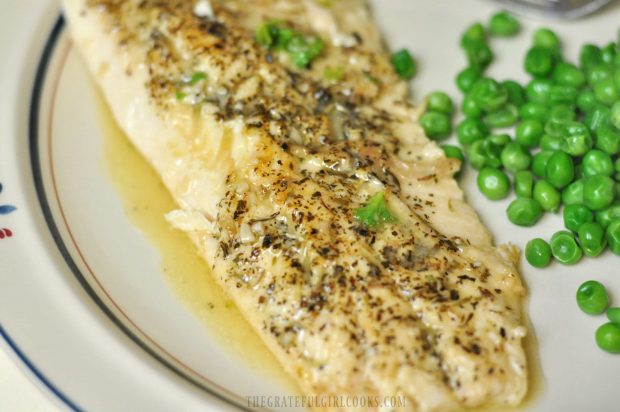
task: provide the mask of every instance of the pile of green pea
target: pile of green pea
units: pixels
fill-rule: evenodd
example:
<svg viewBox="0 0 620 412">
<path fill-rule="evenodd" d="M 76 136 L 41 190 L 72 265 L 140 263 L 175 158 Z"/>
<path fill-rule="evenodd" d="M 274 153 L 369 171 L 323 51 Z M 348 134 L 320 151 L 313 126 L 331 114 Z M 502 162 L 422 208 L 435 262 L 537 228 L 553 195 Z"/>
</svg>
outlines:
<svg viewBox="0 0 620 412">
<path fill-rule="evenodd" d="M 609 296 L 604 286 L 599 282 L 591 280 L 582 284 L 578 289 L 576 296 L 577 304 L 584 313 L 591 315 L 600 315 L 606 312 L 609 322 L 604 324 L 598 328 L 595 334 L 596 343 L 602 349 L 611 353 L 620 353 L 620 307 L 609 308 L 610 304 Z"/>
<path fill-rule="evenodd" d="M 516 35 L 520 30 L 520 22 L 508 12 L 500 12 L 492 16 L 486 28 L 482 23 L 476 23 L 467 28 L 459 43 L 467 58 L 469 66 L 456 75 L 456 83 L 463 96 L 461 110 L 465 117 L 456 127 L 456 135 L 460 146 L 442 145 L 446 155 L 464 161 L 466 156 L 471 166 L 478 170 L 477 183 L 480 190 L 489 200 L 506 199 L 513 186 L 516 197 L 507 208 L 507 218 L 518 226 L 534 226 L 546 212 L 555 213 L 562 211 L 566 229 L 555 233 L 550 240 L 534 239 L 525 247 L 525 257 L 531 265 L 540 268 L 547 267 L 553 258 L 564 265 L 576 264 L 584 256 L 597 257 L 608 247 L 613 253 L 620 255 L 620 36 L 617 42 L 611 42 L 603 47 L 587 44 L 581 48 L 578 65 L 563 58 L 561 39 L 549 28 L 540 28 L 534 32 L 531 47 L 524 58 L 524 69 L 532 78 L 525 86 L 513 80 L 498 81 L 484 74 L 495 57 L 488 40 L 490 36 L 505 37 Z M 453 130 L 452 117 L 455 111 L 452 99 L 445 92 L 437 91 L 427 96 L 427 111 L 419 120 L 428 137 L 441 141 L 450 136 Z M 514 128 L 514 136 L 496 129 Z"/>
</svg>

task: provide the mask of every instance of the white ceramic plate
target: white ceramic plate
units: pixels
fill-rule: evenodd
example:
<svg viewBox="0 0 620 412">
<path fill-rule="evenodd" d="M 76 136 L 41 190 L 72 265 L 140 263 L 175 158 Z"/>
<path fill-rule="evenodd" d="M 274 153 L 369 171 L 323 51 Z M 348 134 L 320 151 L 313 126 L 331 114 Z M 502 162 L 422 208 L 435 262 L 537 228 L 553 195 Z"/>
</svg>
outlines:
<svg viewBox="0 0 620 412">
<path fill-rule="evenodd" d="M 181 300 L 162 271 L 162 254 L 130 220 L 122 197 L 110 177 L 106 149 L 110 131 L 96 91 L 68 36 L 55 1 L 5 0 L 0 8 L 0 48 L 3 58 L 0 101 L 0 180 L 4 189 L 0 194 L 0 204 L 17 208 L 0 207 L 0 334 L 39 381 L 69 409 L 162 411 L 248 408 L 247 396 L 285 395 L 295 392 L 277 369 L 265 366 L 259 345 L 245 342 L 254 338 L 249 332 L 219 325 L 209 328 Z M 556 265 L 546 270 L 536 270 L 524 264 L 522 272 L 530 291 L 528 308 L 537 342 L 543 380 L 534 399 L 523 408 L 534 411 L 610 411 L 617 407 L 617 384 L 620 380 L 620 357 L 602 353 L 594 343 L 594 331 L 605 319 L 585 316 L 575 306 L 574 295 L 578 284 L 592 277 L 605 283 L 620 305 L 620 268 L 618 257 L 609 254 L 568 268 Z M 437 88 L 458 95 L 451 79 L 465 63 L 457 47 L 457 39 L 467 23 L 488 17 L 496 8 L 492 3 L 481 0 L 383 0 L 374 2 L 377 17 L 392 47 L 408 47 L 420 58 L 420 72 L 412 86 L 417 97 Z M 490 203 L 477 194 L 472 173 L 466 173 L 462 182 L 470 199 L 499 241 L 521 245 L 534 236 L 548 237 L 562 226 L 559 216 L 548 216 L 534 229 L 519 229 L 510 224 L 503 213 L 508 202 Z M 582 42 L 606 43 L 616 36 L 620 14 L 618 4 L 580 22 L 550 24 L 566 41 L 566 54 L 574 58 Z M 491 71 L 496 77 L 526 80 L 521 65 L 532 28 L 543 23 L 524 19 L 526 32 L 517 39 L 493 41 L 498 58 Z M 252 347 L 250 355 L 241 352 Z"/>
</svg>

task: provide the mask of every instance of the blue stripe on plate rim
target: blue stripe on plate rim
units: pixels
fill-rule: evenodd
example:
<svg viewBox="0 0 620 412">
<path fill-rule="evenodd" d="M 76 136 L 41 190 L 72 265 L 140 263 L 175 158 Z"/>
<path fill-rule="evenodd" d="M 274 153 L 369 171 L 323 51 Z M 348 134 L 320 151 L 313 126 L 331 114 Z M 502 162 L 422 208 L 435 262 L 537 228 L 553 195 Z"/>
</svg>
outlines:
<svg viewBox="0 0 620 412">
<path fill-rule="evenodd" d="M 45 387 L 69 408 L 74 411 L 81 411 L 83 410 L 46 377 L 40 370 L 19 347 L 0 323 L 0 335 L 17 356 L 23 363 L 40 381 Z M 54 47 L 64 24 L 61 16 L 56 22 L 45 44 L 36 73 L 35 80 L 31 97 L 31 109 L 30 126 L 33 126 L 33 112 L 36 110 L 38 117 L 38 108 L 33 110 L 36 101 L 38 105 L 41 95 L 41 89 L 50 58 L 51 58 Z M 31 127 L 30 134 L 34 133 Z"/>
<path fill-rule="evenodd" d="M 68 407 L 72 410 L 78 412 L 83 411 L 70 399 L 47 378 L 32 362 L 20 349 L 15 342 L 6 332 L 0 324 L 0 337 L 6 341 L 8 345 L 23 363 L 41 382 L 46 387 L 60 400 Z"/>
<path fill-rule="evenodd" d="M 61 14 L 57 20 L 46 42 L 40 59 L 37 68 L 30 101 L 29 129 L 28 133 L 30 158 L 34 184 L 43 215 L 56 245 L 66 263 L 80 284 L 89 296 L 112 322 L 116 326 L 137 345 L 173 373 L 198 388 L 240 410 L 251 411 L 248 406 L 223 395 L 186 374 L 156 352 L 145 343 L 124 324 L 104 303 L 87 281 L 68 251 L 50 209 L 42 178 L 42 172 L 38 139 L 39 120 L 43 88 L 50 62 L 61 34 L 65 26 L 64 18 Z M 23 363 L 41 382 L 48 389 L 71 410 L 79 412 L 83 410 L 43 374 L 40 370 L 19 347 L 6 330 L 0 324 L 0 335 Z"/>
</svg>

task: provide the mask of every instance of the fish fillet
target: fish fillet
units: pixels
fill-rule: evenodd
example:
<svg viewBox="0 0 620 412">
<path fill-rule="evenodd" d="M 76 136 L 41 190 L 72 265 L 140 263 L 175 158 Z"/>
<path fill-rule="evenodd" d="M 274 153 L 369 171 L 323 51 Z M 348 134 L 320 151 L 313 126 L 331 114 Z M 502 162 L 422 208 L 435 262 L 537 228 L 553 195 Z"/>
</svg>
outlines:
<svg viewBox="0 0 620 412">
<path fill-rule="evenodd" d="M 515 265 L 515 251 L 508 247 L 494 248 L 489 234 L 464 197 L 453 177 L 459 162 L 445 157 L 439 146 L 427 139 L 417 122 L 421 109 L 410 105 L 406 83 L 396 77 L 367 4 L 361 0 L 265 0 L 248 1 L 63 0 L 73 38 L 124 132 L 159 174 L 179 206 L 166 217 L 174 226 L 188 234 L 213 270 L 213 275 L 305 395 L 403 396 L 409 411 L 434 411 L 494 405 L 518 405 L 527 393 L 527 367 L 522 342 L 527 331 L 522 313 L 523 286 Z M 274 20 L 285 22 L 297 31 L 325 39 L 325 49 L 309 68 L 296 68 L 286 54 L 268 50 L 256 43 L 254 32 L 261 23 Z M 395 221 L 368 228 L 354 216 L 377 193 L 383 193 Z M 344 72 L 340 80 L 327 80 L 323 74 L 329 68 Z"/>
</svg>

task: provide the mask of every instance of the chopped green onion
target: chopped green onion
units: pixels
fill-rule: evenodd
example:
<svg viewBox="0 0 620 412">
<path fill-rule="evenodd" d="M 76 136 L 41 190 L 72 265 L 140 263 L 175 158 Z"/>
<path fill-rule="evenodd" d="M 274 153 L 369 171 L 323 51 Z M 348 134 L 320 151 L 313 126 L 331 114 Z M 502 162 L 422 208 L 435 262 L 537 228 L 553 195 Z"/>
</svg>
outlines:
<svg viewBox="0 0 620 412">
<path fill-rule="evenodd" d="M 396 221 L 395 216 L 391 213 L 385 200 L 385 194 L 382 192 L 371 197 L 366 206 L 360 208 L 355 211 L 355 218 L 367 226 L 371 227 L 376 227 L 383 223 L 387 223 Z"/>
<path fill-rule="evenodd" d="M 192 75 L 187 84 L 194 85 L 206 79 L 207 78 L 207 74 L 204 72 L 196 72 L 192 74 Z"/>
<path fill-rule="evenodd" d="M 376 84 L 380 83 L 379 82 L 379 80 L 370 73 L 366 71 L 362 74 L 364 75 L 364 79 L 371 83 Z"/>
<path fill-rule="evenodd" d="M 324 47 L 323 41 L 317 37 L 305 36 L 288 27 L 283 26 L 283 23 L 279 21 L 273 21 L 262 24 L 257 30 L 256 35 L 256 41 L 263 46 L 274 50 L 287 52 L 295 65 L 301 68 L 307 67 L 314 59 L 320 55 Z"/>
<path fill-rule="evenodd" d="M 274 44 L 276 36 L 278 36 L 279 30 L 278 26 L 279 22 L 275 21 L 271 21 L 263 24 L 259 26 L 256 32 L 256 39 L 259 44 L 266 47 L 270 47 Z"/>
<path fill-rule="evenodd" d="M 319 5 L 320 5 L 325 8 L 331 8 L 336 0 L 318 0 Z"/>
<path fill-rule="evenodd" d="M 345 72 L 345 70 L 344 66 L 339 66 L 337 67 L 329 67 L 325 68 L 323 75 L 324 75 L 325 79 L 336 82 L 337 81 L 341 80 L 344 76 Z"/>
<path fill-rule="evenodd" d="M 309 39 L 298 35 L 293 37 L 287 46 L 287 50 L 291 56 L 295 65 L 301 68 L 307 67 L 311 62 L 313 60 L 320 55 L 324 47 L 324 44 L 322 40 L 318 38 L 313 38 Z"/>
</svg>

